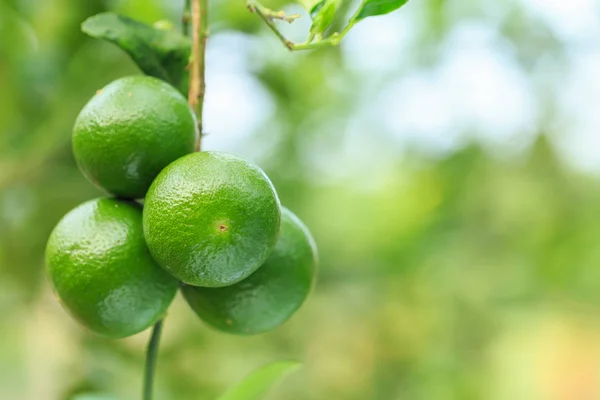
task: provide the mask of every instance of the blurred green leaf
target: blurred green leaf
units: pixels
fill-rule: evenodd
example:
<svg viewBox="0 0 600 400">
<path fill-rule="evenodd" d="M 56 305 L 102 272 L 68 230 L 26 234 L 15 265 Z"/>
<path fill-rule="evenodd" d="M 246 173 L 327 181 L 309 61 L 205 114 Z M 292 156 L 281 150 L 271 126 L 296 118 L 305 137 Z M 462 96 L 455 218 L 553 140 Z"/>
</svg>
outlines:
<svg viewBox="0 0 600 400">
<path fill-rule="evenodd" d="M 362 4 L 359 12 L 354 19 L 354 23 L 368 17 L 387 14 L 398 9 L 404 5 L 409 1 L 407 0 L 365 0 Z"/>
<path fill-rule="evenodd" d="M 298 3 L 304 7 L 311 16 L 313 16 L 315 11 L 324 4 L 326 0 L 298 0 Z"/>
<path fill-rule="evenodd" d="M 111 395 L 100 393 L 86 393 L 82 394 L 79 394 L 72 398 L 72 400 L 117 400 L 117 398 Z"/>
<path fill-rule="evenodd" d="M 340 4 L 340 0 L 323 0 L 315 5 L 311 11 L 313 22 L 310 29 L 310 34 L 316 35 L 324 33 L 334 20 L 335 14 Z"/>
<path fill-rule="evenodd" d="M 301 364 L 295 361 L 277 361 L 260 368 L 249 375 L 236 386 L 232 388 L 217 400 L 258 400 L 278 381 L 286 375 L 300 367 Z"/>
<path fill-rule="evenodd" d="M 309 8 L 307 8 L 312 19 L 314 20 L 315 17 L 317 12 L 321 9 L 326 2 L 326 0 L 321 0 L 319 1 L 311 1 L 310 4 L 311 4 Z"/>
<path fill-rule="evenodd" d="M 162 28 L 162 26 L 157 28 L 123 16 L 108 12 L 95 15 L 82 23 L 82 30 L 90 36 L 106 40 L 116 44 L 130 55 L 138 66 L 144 73 L 166 81 L 179 88 L 182 93 L 187 94 L 187 78 L 186 67 L 189 61 L 191 46 L 189 39 L 176 31 Z"/>
</svg>

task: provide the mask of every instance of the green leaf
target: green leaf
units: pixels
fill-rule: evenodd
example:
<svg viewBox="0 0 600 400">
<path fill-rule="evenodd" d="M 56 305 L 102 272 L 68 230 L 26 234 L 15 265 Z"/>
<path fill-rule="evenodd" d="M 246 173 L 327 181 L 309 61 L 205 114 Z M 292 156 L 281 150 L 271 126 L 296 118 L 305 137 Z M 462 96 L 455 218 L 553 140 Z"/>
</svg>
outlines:
<svg viewBox="0 0 600 400">
<path fill-rule="evenodd" d="M 305 10 L 311 14 L 320 3 L 322 5 L 325 1 L 326 0 L 297 0 L 300 5 L 302 5 Z"/>
<path fill-rule="evenodd" d="M 360 10 L 356 16 L 352 21 L 357 22 L 365 18 L 372 16 L 383 15 L 389 13 L 398 9 L 404 5 L 409 1 L 407 0 L 365 0 L 362 4 Z"/>
<path fill-rule="evenodd" d="M 228 391 L 217 400 L 258 400 L 278 381 L 286 375 L 300 367 L 301 364 L 295 361 L 278 361 L 264 366 L 253 372 L 245 378 L 236 386 Z"/>
<path fill-rule="evenodd" d="M 313 21 L 312 25 L 310 29 L 310 33 L 314 35 L 318 35 L 324 33 L 333 21 L 336 12 L 341 2 L 340 0 L 323 0 L 315 5 L 311 11 Z"/>
<path fill-rule="evenodd" d="M 309 13 L 313 21 L 318 11 L 322 8 L 326 1 L 327 0 L 319 0 L 321 1 L 312 2 L 312 6 L 310 8 L 306 8 Z"/>
<path fill-rule="evenodd" d="M 127 17 L 108 12 L 95 15 L 82 23 L 82 31 L 93 37 L 103 39 L 114 43 L 128 53 L 144 73 L 164 80 L 177 87 L 186 95 L 188 78 L 186 67 L 189 61 L 191 46 L 190 39 L 171 29 L 164 29 L 164 24 L 154 27 Z"/>
</svg>

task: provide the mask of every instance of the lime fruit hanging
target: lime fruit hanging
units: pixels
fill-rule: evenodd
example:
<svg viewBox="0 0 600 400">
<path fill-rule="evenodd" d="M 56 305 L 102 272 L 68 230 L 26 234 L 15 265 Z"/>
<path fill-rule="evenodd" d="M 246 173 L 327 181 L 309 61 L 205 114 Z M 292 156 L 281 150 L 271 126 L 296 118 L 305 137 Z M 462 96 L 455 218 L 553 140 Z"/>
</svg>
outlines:
<svg viewBox="0 0 600 400">
<path fill-rule="evenodd" d="M 179 283 L 153 260 L 146 246 L 143 236 L 141 206 L 135 202 L 105 198 L 101 198 L 86 202 L 72 210 L 60 221 L 51 234 L 46 249 L 46 265 L 51 284 L 62 305 L 79 323 L 93 332 L 107 337 L 118 338 L 129 336 L 145 330 L 163 316 L 175 295 Z"/>
<path fill-rule="evenodd" d="M 231 285 L 247 277 L 265 261 L 275 246 L 280 228 L 280 204 L 274 187 L 261 169 L 240 157 L 220 152 L 200 152 L 185 156 L 166 167 L 158 176 L 150 188 L 145 200 L 143 216 L 144 235 L 152 255 L 160 265 L 184 283 L 195 286 L 218 287 Z"/>
<path fill-rule="evenodd" d="M 275 248 L 265 263 L 249 277 L 231 286 L 220 288 L 205 288 L 183 285 L 182 291 L 187 302 L 201 319 L 216 329 L 233 334 L 248 335 L 269 331 L 281 325 L 292 316 L 308 296 L 316 274 L 316 247 L 308 229 L 293 213 L 283 207 L 281 233 Z"/>
<path fill-rule="evenodd" d="M 75 158 L 83 174 L 91 181 L 108 192 L 120 197 L 131 198 L 142 198 L 155 177 L 168 164 L 184 155 L 194 151 L 198 137 L 197 120 L 187 101 L 172 85 L 155 78 L 141 75 L 121 78 L 111 83 L 99 91 L 84 107 L 77 118 L 73 132 L 72 141 Z"/>
</svg>

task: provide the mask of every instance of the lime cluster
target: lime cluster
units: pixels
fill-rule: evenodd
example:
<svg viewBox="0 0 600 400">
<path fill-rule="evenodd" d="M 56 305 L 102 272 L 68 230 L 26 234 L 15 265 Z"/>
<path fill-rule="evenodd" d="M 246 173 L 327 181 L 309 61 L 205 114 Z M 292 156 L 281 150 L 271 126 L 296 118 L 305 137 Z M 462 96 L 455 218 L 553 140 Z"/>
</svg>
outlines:
<svg viewBox="0 0 600 400">
<path fill-rule="evenodd" d="M 162 318 L 180 287 L 185 299 L 198 316 L 210 326 L 229 333 L 247 335 L 269 331 L 284 323 L 304 302 L 313 284 L 316 271 L 316 247 L 308 229 L 293 213 L 281 206 L 275 189 L 267 176 L 260 168 L 237 156 L 220 152 L 194 152 L 199 136 L 197 120 L 184 97 L 168 83 L 148 76 L 132 76 L 117 80 L 98 91 L 78 115 L 73 132 L 73 151 L 80 169 L 89 180 L 111 195 L 91 200 L 70 211 L 57 225 L 51 234 L 46 249 L 46 265 L 52 286 L 60 302 L 70 315 L 87 329 L 103 336 L 121 338 L 141 332 Z"/>
</svg>

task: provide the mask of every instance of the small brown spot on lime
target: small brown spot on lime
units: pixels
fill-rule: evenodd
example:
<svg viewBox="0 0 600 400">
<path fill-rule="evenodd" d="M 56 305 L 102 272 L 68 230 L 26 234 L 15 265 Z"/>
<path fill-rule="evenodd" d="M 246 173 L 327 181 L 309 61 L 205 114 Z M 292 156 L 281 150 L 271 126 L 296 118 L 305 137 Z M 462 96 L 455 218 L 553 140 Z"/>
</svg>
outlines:
<svg viewBox="0 0 600 400">
<path fill-rule="evenodd" d="M 220 224 L 218 228 L 219 228 L 219 231 L 224 232 L 228 230 L 228 227 L 226 225 L 222 224 Z"/>
</svg>

